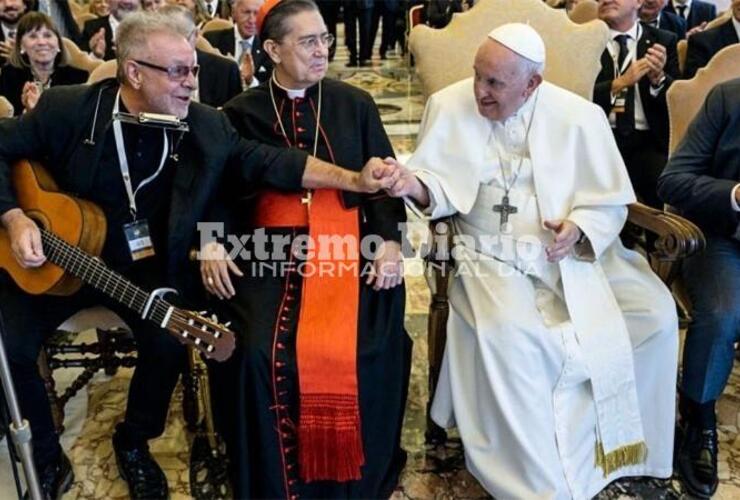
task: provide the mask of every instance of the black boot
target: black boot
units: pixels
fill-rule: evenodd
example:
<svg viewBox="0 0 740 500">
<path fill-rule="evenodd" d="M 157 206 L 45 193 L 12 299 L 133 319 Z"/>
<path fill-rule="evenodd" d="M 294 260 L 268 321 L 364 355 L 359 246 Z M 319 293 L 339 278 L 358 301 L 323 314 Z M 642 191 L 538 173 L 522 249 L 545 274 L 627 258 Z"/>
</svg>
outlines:
<svg viewBox="0 0 740 500">
<path fill-rule="evenodd" d="M 113 446 L 120 475 L 128 484 L 130 497 L 134 499 L 157 499 L 168 498 L 168 486 L 164 473 L 152 456 L 146 444 L 135 444 L 127 443 L 121 436 L 120 430 L 117 430 L 113 437 Z"/>
<path fill-rule="evenodd" d="M 54 462 L 43 467 L 38 470 L 38 478 L 44 499 L 53 500 L 59 500 L 65 492 L 69 490 L 74 480 L 74 475 L 71 463 L 64 452 L 60 452 L 59 458 Z M 30 498 L 30 493 L 27 492 L 24 499 Z"/>
<path fill-rule="evenodd" d="M 691 495 L 701 498 L 709 498 L 716 492 L 718 485 L 717 461 L 718 449 L 717 433 L 716 428 L 704 429 L 692 424 L 687 424 L 678 457 L 678 472 L 687 490 Z"/>
</svg>

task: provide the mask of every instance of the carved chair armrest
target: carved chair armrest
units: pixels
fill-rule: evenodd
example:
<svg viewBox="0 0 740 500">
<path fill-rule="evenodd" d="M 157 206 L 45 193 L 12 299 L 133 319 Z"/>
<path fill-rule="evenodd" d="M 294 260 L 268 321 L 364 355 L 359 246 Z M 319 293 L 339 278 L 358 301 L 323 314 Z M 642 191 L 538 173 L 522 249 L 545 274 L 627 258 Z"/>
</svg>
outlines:
<svg viewBox="0 0 740 500">
<path fill-rule="evenodd" d="M 656 236 L 654 247 L 648 251 L 652 267 L 662 280 L 670 287 L 678 273 L 680 267 L 675 265 L 685 258 L 703 250 L 706 243 L 703 233 L 695 224 L 679 215 L 662 210 L 655 209 L 640 203 L 635 203 L 628 206 L 628 222 L 633 224 Z"/>
</svg>

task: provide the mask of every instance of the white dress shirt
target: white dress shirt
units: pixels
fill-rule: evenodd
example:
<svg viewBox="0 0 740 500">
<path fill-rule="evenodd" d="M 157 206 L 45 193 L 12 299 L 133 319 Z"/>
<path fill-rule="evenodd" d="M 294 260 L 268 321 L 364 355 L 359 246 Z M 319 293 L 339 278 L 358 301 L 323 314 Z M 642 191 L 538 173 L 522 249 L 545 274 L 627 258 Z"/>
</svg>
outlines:
<svg viewBox="0 0 740 500">
<path fill-rule="evenodd" d="M 250 47 L 253 47 L 255 37 L 254 35 L 246 39 L 243 39 L 236 25 L 234 25 L 235 45 L 233 54 L 237 64 L 240 64 L 242 56 L 242 49 L 241 40 L 248 40 Z M 247 87 L 250 88 L 255 87 L 259 85 L 259 81 L 253 74 L 252 80 Z M 255 66 L 254 70 L 255 76 L 258 69 Z"/>
<path fill-rule="evenodd" d="M 615 78 L 618 63 L 619 53 L 619 43 L 614 39 L 619 35 L 628 35 L 627 47 L 629 52 L 625 60 L 625 64 L 629 61 L 633 63 L 636 59 L 638 37 L 642 35 L 643 31 L 638 21 L 630 29 L 625 32 L 621 32 L 610 29 L 610 40 L 607 46 L 608 51 L 612 57 L 615 70 Z M 634 109 L 634 117 L 635 129 L 644 131 L 650 129 L 645 115 L 638 84 L 636 83 L 634 87 L 634 94 L 635 98 Z M 609 115 L 609 121 L 612 128 L 616 127 L 616 114 L 612 111 Z M 651 85 L 650 94 L 655 96 L 659 93 L 660 89 L 655 92 Z M 617 97 L 612 95 L 612 102 Z M 620 72 L 624 70 L 624 67 L 619 69 Z"/>
</svg>

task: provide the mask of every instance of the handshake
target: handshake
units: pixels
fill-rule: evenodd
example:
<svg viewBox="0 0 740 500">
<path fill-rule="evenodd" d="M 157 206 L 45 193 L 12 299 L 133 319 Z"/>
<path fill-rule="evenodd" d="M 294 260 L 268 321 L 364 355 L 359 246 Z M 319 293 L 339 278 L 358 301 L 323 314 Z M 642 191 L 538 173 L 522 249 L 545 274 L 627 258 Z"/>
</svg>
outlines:
<svg viewBox="0 0 740 500">
<path fill-rule="evenodd" d="M 359 177 L 360 187 L 359 191 L 371 193 L 384 190 L 391 196 L 396 198 L 407 197 L 411 198 L 421 206 L 427 206 L 429 202 L 427 189 L 414 174 L 392 157 L 383 158 L 371 158 L 363 168 Z"/>
</svg>

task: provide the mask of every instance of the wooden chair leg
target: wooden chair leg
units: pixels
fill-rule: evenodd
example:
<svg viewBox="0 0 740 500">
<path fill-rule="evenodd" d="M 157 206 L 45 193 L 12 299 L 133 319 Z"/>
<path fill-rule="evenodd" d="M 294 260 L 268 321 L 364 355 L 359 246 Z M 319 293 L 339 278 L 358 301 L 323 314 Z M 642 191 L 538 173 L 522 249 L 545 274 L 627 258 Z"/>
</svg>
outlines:
<svg viewBox="0 0 740 500">
<path fill-rule="evenodd" d="M 57 433 L 61 435 L 64 430 L 64 405 L 57 395 L 55 384 L 52 374 L 51 368 L 49 367 L 46 350 L 42 349 L 37 360 L 39 372 L 44 382 L 51 409 L 54 426 Z"/>
</svg>

